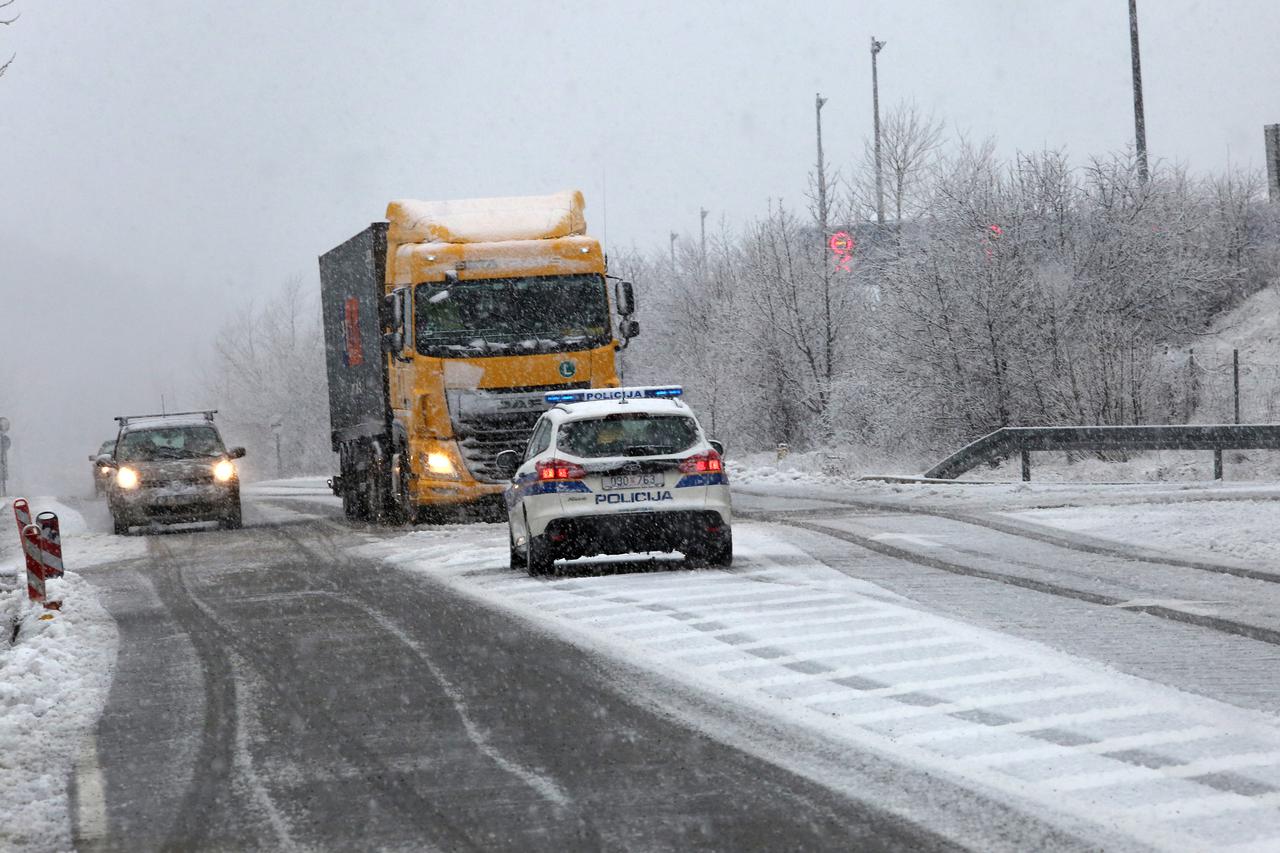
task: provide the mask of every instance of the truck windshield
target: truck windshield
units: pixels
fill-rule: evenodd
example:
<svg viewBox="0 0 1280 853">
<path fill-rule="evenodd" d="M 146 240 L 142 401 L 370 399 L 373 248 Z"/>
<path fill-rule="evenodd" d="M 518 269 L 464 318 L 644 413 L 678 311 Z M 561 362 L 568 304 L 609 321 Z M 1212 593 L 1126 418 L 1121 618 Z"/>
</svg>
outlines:
<svg viewBox="0 0 1280 853">
<path fill-rule="evenodd" d="M 609 312 L 604 279 L 598 274 L 545 276 L 418 284 L 415 289 L 415 332 L 418 353 L 436 356 L 477 356 L 577 350 L 603 345 L 610 337 Z"/>
<path fill-rule="evenodd" d="M 147 429 L 128 432 L 119 441 L 116 458 L 121 461 L 151 461 L 168 459 L 201 458 L 222 455 L 224 448 L 216 430 L 210 427 L 192 426 Z"/>
</svg>

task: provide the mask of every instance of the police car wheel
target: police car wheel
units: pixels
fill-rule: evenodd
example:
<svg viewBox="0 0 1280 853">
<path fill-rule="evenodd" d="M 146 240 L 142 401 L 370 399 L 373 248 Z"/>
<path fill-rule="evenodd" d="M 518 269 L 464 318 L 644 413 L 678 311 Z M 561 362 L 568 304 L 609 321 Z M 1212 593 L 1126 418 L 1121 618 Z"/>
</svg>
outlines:
<svg viewBox="0 0 1280 853">
<path fill-rule="evenodd" d="M 733 559 L 732 535 L 727 534 L 712 541 L 707 551 L 707 564 L 715 567 L 728 567 L 732 565 Z"/>
<path fill-rule="evenodd" d="M 514 570 L 518 569 L 525 568 L 526 564 L 526 557 L 517 548 L 514 540 L 514 536 L 509 531 L 510 551 L 510 568 Z"/>
<path fill-rule="evenodd" d="M 527 552 L 526 557 L 527 569 L 529 576 L 538 576 L 550 574 L 553 570 L 554 560 L 550 552 L 549 546 L 544 537 L 536 536 L 529 536 L 527 542 Z"/>
</svg>

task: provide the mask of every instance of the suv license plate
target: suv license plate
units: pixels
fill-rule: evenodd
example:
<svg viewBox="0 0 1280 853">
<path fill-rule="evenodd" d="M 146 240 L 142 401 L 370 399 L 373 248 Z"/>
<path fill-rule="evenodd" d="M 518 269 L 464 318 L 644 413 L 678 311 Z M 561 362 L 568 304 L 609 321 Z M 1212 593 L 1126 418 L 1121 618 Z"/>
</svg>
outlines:
<svg viewBox="0 0 1280 853">
<path fill-rule="evenodd" d="M 607 490 L 649 488 L 662 488 L 665 483 L 663 474 L 658 472 L 629 475 L 606 475 L 602 477 L 602 489 Z"/>
</svg>

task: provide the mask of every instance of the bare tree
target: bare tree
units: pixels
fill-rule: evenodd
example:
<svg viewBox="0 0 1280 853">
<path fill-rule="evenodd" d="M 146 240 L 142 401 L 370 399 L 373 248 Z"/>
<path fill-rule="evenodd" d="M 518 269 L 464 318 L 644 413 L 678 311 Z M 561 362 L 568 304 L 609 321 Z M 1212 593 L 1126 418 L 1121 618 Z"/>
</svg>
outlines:
<svg viewBox="0 0 1280 853">
<path fill-rule="evenodd" d="M 4 75 L 16 57 L 16 53 L 0 65 L 0 78 Z M 13 24 L 21 15 L 15 12 L 11 18 L 0 17 L 0 25 L 8 26 Z M 0 11 L 14 4 L 17 0 L 0 0 Z"/>
<path fill-rule="evenodd" d="M 930 113 L 923 113 L 914 102 L 900 102 L 887 113 L 881 124 L 881 156 L 888 183 L 895 221 L 900 224 L 905 216 L 912 216 L 918 213 L 923 202 L 921 191 L 927 183 L 928 170 L 940 152 L 945 123 Z M 874 181 L 875 150 L 872 142 L 864 143 L 863 174 L 868 175 L 867 182 Z M 859 189 L 869 206 L 874 195 L 874 185 Z"/>
</svg>

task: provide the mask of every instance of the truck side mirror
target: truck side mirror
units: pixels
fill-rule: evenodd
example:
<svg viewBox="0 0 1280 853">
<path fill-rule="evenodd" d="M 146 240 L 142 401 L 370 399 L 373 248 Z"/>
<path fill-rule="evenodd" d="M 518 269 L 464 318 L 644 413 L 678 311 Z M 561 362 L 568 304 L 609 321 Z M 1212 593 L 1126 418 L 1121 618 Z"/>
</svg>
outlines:
<svg viewBox="0 0 1280 853">
<path fill-rule="evenodd" d="M 631 319 L 626 319 L 620 325 L 620 331 L 623 338 L 629 340 L 640 335 L 640 327 L 638 321 Z"/>
<path fill-rule="evenodd" d="M 385 332 L 382 336 L 382 348 L 384 353 L 398 354 L 403 350 L 404 344 L 404 338 L 403 331 L 397 330 L 398 331 Z"/>
<path fill-rule="evenodd" d="M 496 455 L 494 464 L 500 474 L 509 479 L 513 477 L 520 464 L 521 456 L 518 451 L 508 449 L 500 452 Z"/>
<path fill-rule="evenodd" d="M 618 313 L 623 316 L 627 317 L 634 313 L 635 305 L 633 285 L 630 281 L 620 281 L 616 288 L 616 300 Z"/>
</svg>

